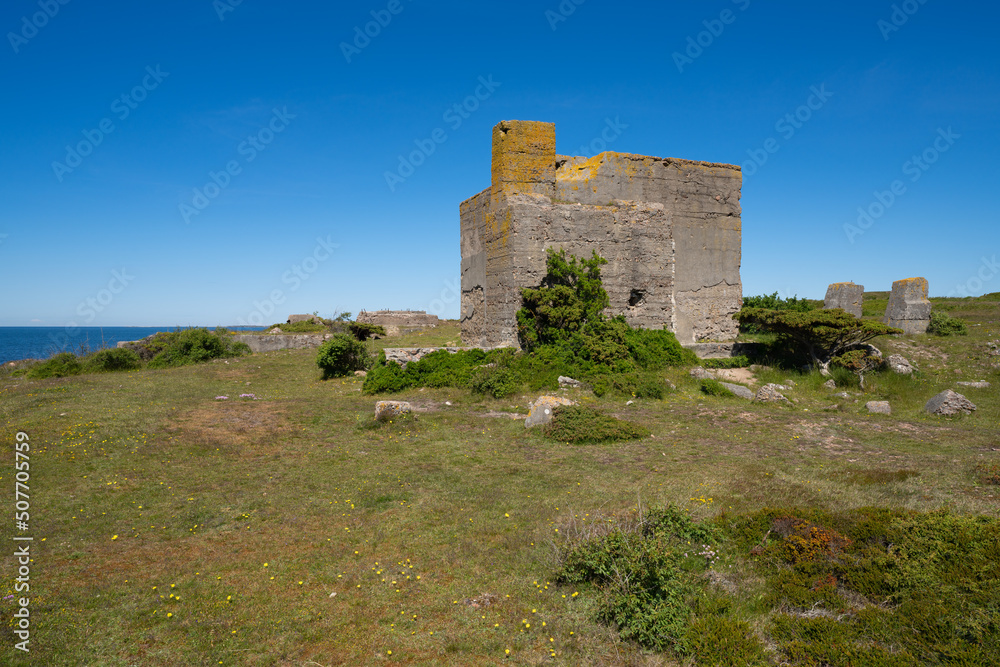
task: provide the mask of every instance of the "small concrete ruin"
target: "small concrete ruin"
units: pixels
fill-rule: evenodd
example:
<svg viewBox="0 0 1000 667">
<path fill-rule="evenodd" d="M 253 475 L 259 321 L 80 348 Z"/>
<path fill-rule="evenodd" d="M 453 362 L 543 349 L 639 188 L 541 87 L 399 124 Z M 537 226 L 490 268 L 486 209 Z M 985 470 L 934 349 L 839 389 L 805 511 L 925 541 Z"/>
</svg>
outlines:
<svg viewBox="0 0 1000 667">
<path fill-rule="evenodd" d="M 932 305 L 928 299 L 928 281 L 921 277 L 916 277 L 893 282 L 892 290 L 883 321 L 887 325 L 901 329 L 907 334 L 922 334 L 926 332 L 930 323 Z"/>
<path fill-rule="evenodd" d="M 384 327 L 387 335 L 392 336 L 428 328 L 436 327 L 441 322 L 437 316 L 428 314 L 424 311 L 394 311 L 383 310 L 370 312 L 362 311 L 356 318 L 357 323 L 367 323 Z"/>
<path fill-rule="evenodd" d="M 829 285 L 825 298 L 824 305 L 824 309 L 835 309 L 839 308 L 859 318 L 862 316 L 862 307 L 864 295 L 864 285 L 857 285 L 852 282 L 843 282 Z"/>
<path fill-rule="evenodd" d="M 320 320 L 317 316 L 308 314 L 291 314 L 288 318 L 286 323 L 293 324 L 303 322 L 320 323 Z"/>
<path fill-rule="evenodd" d="M 461 321 L 463 344 L 482 347 L 519 346 L 515 314 L 522 304 L 520 289 L 539 286 L 546 273 L 546 249 L 562 249 L 574 256 L 590 257 L 593 250 L 609 261 L 602 269 L 603 284 L 610 298 L 609 316 L 624 315 L 631 326 L 654 329 L 665 328 L 675 333 L 682 344 L 735 340 L 739 327 L 732 317 L 741 308 L 741 171 L 740 166 L 609 152 L 591 158 L 557 156 L 554 123 L 505 120 L 494 127 L 492 141 L 492 186 L 461 204 Z"/>
</svg>

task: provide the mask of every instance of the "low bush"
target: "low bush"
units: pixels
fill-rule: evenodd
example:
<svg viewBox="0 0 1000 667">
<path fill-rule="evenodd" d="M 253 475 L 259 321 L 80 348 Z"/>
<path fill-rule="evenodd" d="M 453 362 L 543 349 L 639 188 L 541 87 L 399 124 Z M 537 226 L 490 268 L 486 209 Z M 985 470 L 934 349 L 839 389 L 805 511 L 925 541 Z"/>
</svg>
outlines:
<svg viewBox="0 0 1000 667">
<path fill-rule="evenodd" d="M 41 379 L 57 377 L 66 377 L 80 374 L 84 369 L 78 358 L 73 353 L 67 352 L 63 352 L 55 355 L 49 359 L 40 363 L 34 365 L 27 369 L 26 376 L 33 379 Z"/>
<path fill-rule="evenodd" d="M 734 397 L 733 393 L 718 381 L 713 379 L 705 379 L 701 381 L 700 389 L 705 395 L 720 397 Z"/>
<path fill-rule="evenodd" d="M 383 326 L 370 323 L 360 322 L 350 322 L 348 325 L 352 334 L 358 341 L 365 341 L 374 336 L 386 336 L 386 331 Z"/>
<path fill-rule="evenodd" d="M 103 372 L 114 372 L 134 370 L 139 369 L 142 364 L 140 357 L 134 350 L 123 348 L 112 348 L 98 351 L 86 359 L 84 366 L 84 372 L 96 373 Z"/>
<path fill-rule="evenodd" d="M 544 428 L 545 437 L 562 442 L 577 444 L 616 442 L 643 438 L 649 436 L 650 432 L 642 426 L 604 414 L 593 408 L 584 406 L 561 406 L 554 409 L 552 422 Z"/>
<path fill-rule="evenodd" d="M 522 384 L 521 375 L 514 367 L 519 357 L 514 350 L 509 348 L 496 351 L 492 356 L 491 363 L 475 369 L 471 375 L 469 384 L 473 393 L 489 395 L 498 399 L 514 394 L 519 390 Z"/>
<path fill-rule="evenodd" d="M 748 356 L 744 355 L 740 355 L 732 357 L 709 359 L 704 359 L 699 362 L 705 369 L 723 369 L 744 368 L 750 366 L 752 362 Z"/>
<path fill-rule="evenodd" d="M 952 317 L 943 312 L 934 310 L 931 314 L 930 323 L 927 332 L 939 336 L 945 337 L 953 335 L 968 335 L 968 329 L 966 323 L 960 319 Z"/>
<path fill-rule="evenodd" d="M 336 377 L 342 377 L 367 368 L 371 362 L 371 357 L 365 345 L 349 334 L 335 334 L 332 338 L 321 345 L 319 349 L 316 362 L 322 372 L 322 376 L 324 380 Z"/>
<path fill-rule="evenodd" d="M 250 353 L 250 349 L 246 344 L 233 341 L 226 329 L 219 329 L 213 332 L 205 328 L 178 329 L 172 332 L 162 332 L 142 343 L 154 354 L 149 364 L 149 368 L 158 369 L 201 363 L 215 359 L 236 357 Z"/>
</svg>

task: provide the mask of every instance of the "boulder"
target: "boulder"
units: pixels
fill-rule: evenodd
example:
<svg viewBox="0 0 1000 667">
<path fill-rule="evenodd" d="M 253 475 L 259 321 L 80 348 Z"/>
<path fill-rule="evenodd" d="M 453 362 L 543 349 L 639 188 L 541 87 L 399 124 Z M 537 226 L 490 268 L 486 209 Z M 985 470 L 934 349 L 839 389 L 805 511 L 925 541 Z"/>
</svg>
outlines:
<svg viewBox="0 0 1000 667">
<path fill-rule="evenodd" d="M 560 406 L 577 405 L 574 401 L 562 397 L 552 396 L 541 396 L 531 404 L 528 417 L 525 421 L 525 427 L 529 428 L 550 423 L 552 419 L 553 411 L 556 407 Z"/>
<path fill-rule="evenodd" d="M 382 421 L 390 420 L 403 414 L 412 413 L 412 407 L 410 403 L 399 401 L 377 401 L 375 408 L 375 421 Z"/>
<path fill-rule="evenodd" d="M 711 372 L 701 367 L 697 367 L 692 369 L 689 373 L 691 377 L 697 380 L 713 379 L 716 377 Z"/>
<path fill-rule="evenodd" d="M 740 385 L 723 382 L 720 384 L 736 396 L 749 400 L 754 400 L 754 393 L 747 387 Z"/>
<path fill-rule="evenodd" d="M 583 383 L 577 380 L 570 377 L 562 376 L 558 376 L 558 382 L 560 387 L 573 388 L 583 388 Z"/>
<path fill-rule="evenodd" d="M 836 389 L 836 383 L 834 379 L 829 379 L 822 385 L 826 388 L 829 389 Z"/>
<path fill-rule="evenodd" d="M 759 389 L 755 396 L 755 400 L 759 402 L 790 402 L 784 395 L 780 393 L 779 388 L 784 389 L 781 385 L 771 384 L 767 384 Z"/>
<path fill-rule="evenodd" d="M 889 401 L 868 401 L 865 406 L 869 413 L 891 415 L 891 407 Z"/>
<path fill-rule="evenodd" d="M 970 401 L 964 396 L 949 389 L 942 392 L 930 399 L 925 406 L 925 411 L 931 414 L 942 416 L 951 416 L 959 414 L 970 414 L 977 409 L 977 406 Z"/>
<path fill-rule="evenodd" d="M 367 376 L 367 372 L 363 370 L 358 370 L 354 372 L 354 376 L 360 378 L 364 378 Z"/>
<path fill-rule="evenodd" d="M 887 325 L 901 329 L 907 334 L 922 334 L 926 332 L 930 322 L 931 304 L 928 299 L 928 282 L 925 278 L 917 277 L 893 282 L 892 290 L 883 321 Z"/>
<path fill-rule="evenodd" d="M 887 362 L 890 370 L 898 374 L 910 375 L 917 370 L 904 356 L 893 354 L 895 355 L 890 355 Z"/>
<path fill-rule="evenodd" d="M 979 389 L 987 389 L 991 387 L 991 383 L 984 381 L 966 381 L 964 382 L 957 382 L 956 385 L 972 388 Z"/>
<path fill-rule="evenodd" d="M 824 302 L 824 309 L 834 309 L 839 308 L 859 318 L 862 316 L 862 306 L 864 294 L 864 285 L 856 285 L 852 282 L 845 282 L 843 283 L 836 283 L 829 285 Z"/>
</svg>

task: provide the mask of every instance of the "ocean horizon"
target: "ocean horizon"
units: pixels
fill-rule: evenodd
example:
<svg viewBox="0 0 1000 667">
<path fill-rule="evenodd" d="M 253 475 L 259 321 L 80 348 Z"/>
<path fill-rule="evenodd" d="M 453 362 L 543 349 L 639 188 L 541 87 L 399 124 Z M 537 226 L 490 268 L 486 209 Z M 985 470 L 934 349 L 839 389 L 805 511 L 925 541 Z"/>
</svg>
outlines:
<svg viewBox="0 0 1000 667">
<path fill-rule="evenodd" d="M 60 352 L 80 353 L 115 347 L 119 341 L 138 340 L 157 333 L 179 329 L 198 328 L 191 326 L 166 326 L 152 327 L 130 326 L 80 327 L 57 327 L 5 326 L 0 328 L 0 364 L 27 359 L 46 359 Z M 225 328 L 236 331 L 261 331 L 262 327 L 243 326 L 233 325 Z M 204 328 L 216 329 L 215 325 Z"/>
</svg>

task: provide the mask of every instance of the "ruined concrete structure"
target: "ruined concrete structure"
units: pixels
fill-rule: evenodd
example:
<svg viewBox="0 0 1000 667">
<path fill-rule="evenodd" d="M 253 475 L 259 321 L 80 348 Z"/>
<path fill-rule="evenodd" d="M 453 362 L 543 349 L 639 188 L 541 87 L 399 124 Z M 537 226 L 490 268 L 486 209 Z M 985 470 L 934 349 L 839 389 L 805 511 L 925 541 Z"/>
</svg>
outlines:
<svg viewBox="0 0 1000 667">
<path fill-rule="evenodd" d="M 928 299 L 928 281 L 922 277 L 915 277 L 894 282 L 883 321 L 887 325 L 901 329 L 907 334 L 922 334 L 926 332 L 930 323 L 932 305 Z"/>
<path fill-rule="evenodd" d="M 520 288 L 538 286 L 546 274 L 546 248 L 565 249 L 568 254 L 589 257 L 594 250 L 608 261 L 601 274 L 610 299 L 609 316 L 622 314 L 633 327 L 671 329 L 683 344 L 734 340 L 739 330 L 732 317 L 741 307 L 741 171 L 738 166 L 609 152 L 591 158 L 556 156 L 555 124 L 523 121 L 503 121 L 493 128 L 492 186 L 461 204 L 461 322 L 463 344 L 481 346 L 517 345 L 516 311 L 521 307 Z"/>
<path fill-rule="evenodd" d="M 388 336 L 437 326 L 441 322 L 437 316 L 428 314 L 424 311 L 383 311 L 363 311 L 357 315 L 356 321 L 360 323 L 366 323 L 383 326 Z"/>
<path fill-rule="evenodd" d="M 864 286 L 855 284 L 851 282 L 829 284 L 824 303 L 824 309 L 842 309 L 858 318 L 862 317 L 864 294 Z"/>
</svg>

